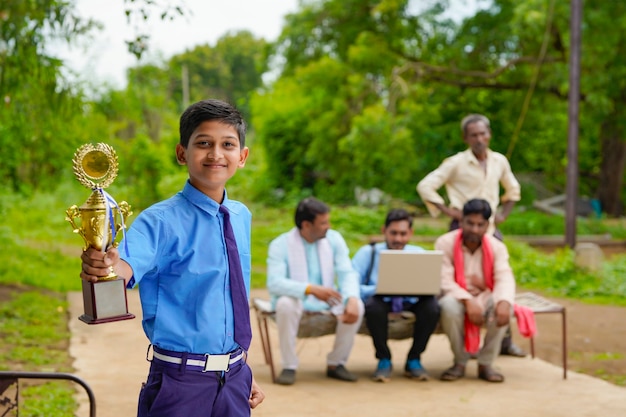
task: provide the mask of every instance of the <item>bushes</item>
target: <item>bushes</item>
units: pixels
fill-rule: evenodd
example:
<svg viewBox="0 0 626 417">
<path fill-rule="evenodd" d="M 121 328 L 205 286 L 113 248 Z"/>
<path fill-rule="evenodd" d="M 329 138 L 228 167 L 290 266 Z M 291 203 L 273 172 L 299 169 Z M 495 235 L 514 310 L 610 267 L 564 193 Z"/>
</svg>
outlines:
<svg viewBox="0 0 626 417">
<path fill-rule="evenodd" d="M 626 305 L 626 255 L 616 257 L 610 261 L 605 262 L 603 269 L 598 273 L 593 273 L 575 265 L 574 258 L 574 251 L 568 248 L 558 250 L 551 254 L 544 254 L 522 243 L 507 241 L 511 259 L 511 264 L 515 274 L 518 286 L 545 291 L 551 295 L 618 305 Z"/>
</svg>

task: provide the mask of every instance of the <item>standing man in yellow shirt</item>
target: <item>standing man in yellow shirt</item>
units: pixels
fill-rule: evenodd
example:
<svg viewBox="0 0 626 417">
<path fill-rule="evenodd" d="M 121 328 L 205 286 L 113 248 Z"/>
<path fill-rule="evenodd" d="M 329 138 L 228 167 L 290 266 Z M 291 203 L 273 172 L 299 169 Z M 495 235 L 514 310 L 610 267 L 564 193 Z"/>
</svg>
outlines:
<svg viewBox="0 0 626 417">
<path fill-rule="evenodd" d="M 450 230 L 456 230 L 462 217 L 462 208 L 467 201 L 474 198 L 481 198 L 488 202 L 493 211 L 487 231 L 502 241 L 502 236 L 496 225 L 505 221 L 516 203 L 521 198 L 520 185 L 513 173 L 509 162 L 505 156 L 488 148 L 491 138 L 490 120 L 485 116 L 480 114 L 470 114 L 461 120 L 461 128 L 464 142 L 468 144 L 468 149 L 445 159 L 438 168 L 431 172 L 418 183 L 417 191 L 433 218 L 441 213 L 451 218 Z M 501 354 L 523 357 L 527 354 L 513 343 L 509 331 L 502 343 Z M 447 205 L 438 191 L 444 185 L 450 203 Z M 505 193 L 500 196 L 500 185 Z"/>
</svg>

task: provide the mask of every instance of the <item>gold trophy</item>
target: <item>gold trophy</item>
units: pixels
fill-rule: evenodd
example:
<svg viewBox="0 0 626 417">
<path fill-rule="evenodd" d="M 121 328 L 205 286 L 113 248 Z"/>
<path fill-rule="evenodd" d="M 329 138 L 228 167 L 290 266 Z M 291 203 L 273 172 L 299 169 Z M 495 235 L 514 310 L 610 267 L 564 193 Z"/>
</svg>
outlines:
<svg viewBox="0 0 626 417">
<path fill-rule="evenodd" d="M 73 157 L 73 168 L 75 176 L 82 185 L 94 191 L 81 207 L 71 206 L 66 212 L 66 219 L 73 228 L 73 232 L 83 237 L 85 244 L 83 250 L 92 247 L 104 253 L 108 248 L 117 246 L 116 238 L 119 232 L 125 233 L 125 221 L 132 213 L 128 204 L 124 201 L 118 203 L 103 189 L 111 185 L 117 175 L 118 169 L 117 155 L 112 147 L 103 143 L 94 144 L 86 144 L 78 148 Z M 128 311 L 125 280 L 117 276 L 111 267 L 111 271 L 107 276 L 101 277 L 95 283 L 82 280 L 82 288 L 85 313 L 78 318 L 89 325 L 135 318 Z"/>
</svg>

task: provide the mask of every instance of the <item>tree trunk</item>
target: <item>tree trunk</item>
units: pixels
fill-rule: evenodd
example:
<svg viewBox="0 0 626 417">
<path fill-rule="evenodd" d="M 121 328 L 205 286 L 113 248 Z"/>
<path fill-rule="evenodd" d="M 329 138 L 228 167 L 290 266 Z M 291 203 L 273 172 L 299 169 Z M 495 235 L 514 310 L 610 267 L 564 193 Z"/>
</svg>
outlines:
<svg viewBox="0 0 626 417">
<path fill-rule="evenodd" d="M 598 187 L 598 197 L 602 205 L 603 211 L 608 214 L 614 216 L 620 216 L 623 210 L 621 199 L 621 195 L 626 159 L 626 140 L 623 139 L 624 133 L 622 128 L 618 120 L 609 119 L 602 124 L 600 131 L 601 150 L 600 179 L 600 183 Z"/>
</svg>

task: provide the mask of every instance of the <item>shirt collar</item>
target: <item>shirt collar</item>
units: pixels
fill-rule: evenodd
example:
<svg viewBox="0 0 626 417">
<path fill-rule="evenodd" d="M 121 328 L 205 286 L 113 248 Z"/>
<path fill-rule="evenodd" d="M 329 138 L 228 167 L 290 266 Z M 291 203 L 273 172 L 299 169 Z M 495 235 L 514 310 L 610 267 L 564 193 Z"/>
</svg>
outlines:
<svg viewBox="0 0 626 417">
<path fill-rule="evenodd" d="M 468 162 L 471 163 L 475 164 L 480 165 L 480 162 L 476 157 L 472 151 L 469 147 L 465 152 L 465 156 Z M 488 161 L 492 152 L 491 149 L 487 149 L 487 159 Z"/>
<path fill-rule="evenodd" d="M 209 197 L 190 184 L 188 179 L 182 191 L 183 195 L 188 201 L 202 210 L 213 216 L 217 215 L 220 204 Z M 233 201 L 228 199 L 227 191 L 225 189 L 222 204 L 229 209 L 230 212 L 236 213 L 238 212 L 237 205 Z"/>
</svg>

